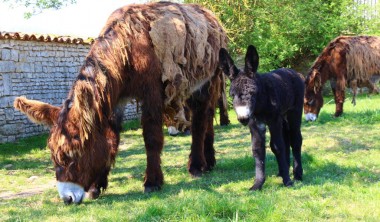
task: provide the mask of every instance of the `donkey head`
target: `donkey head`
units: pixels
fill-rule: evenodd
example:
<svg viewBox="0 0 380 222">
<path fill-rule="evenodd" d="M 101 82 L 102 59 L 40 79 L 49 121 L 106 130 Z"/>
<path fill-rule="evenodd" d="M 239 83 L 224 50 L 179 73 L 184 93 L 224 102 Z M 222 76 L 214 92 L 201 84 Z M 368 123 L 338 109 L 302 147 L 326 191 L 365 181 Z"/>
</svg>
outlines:
<svg viewBox="0 0 380 222">
<path fill-rule="evenodd" d="M 85 192 L 90 191 L 94 198 L 98 196 L 101 188 L 105 189 L 107 186 L 107 178 L 110 168 L 114 161 L 119 140 L 119 136 L 115 131 L 108 119 L 102 122 L 99 113 L 99 108 L 96 101 L 93 88 L 90 82 L 85 80 L 77 80 L 67 100 L 62 107 L 57 107 L 37 101 L 29 100 L 24 97 L 15 98 L 14 107 L 27 115 L 31 120 L 37 123 L 46 125 L 51 128 L 47 146 L 51 149 L 51 158 L 54 164 L 56 173 L 57 185 L 60 197 L 67 203 L 80 203 L 84 196 Z"/>
<path fill-rule="evenodd" d="M 257 72 L 259 61 L 259 57 L 256 48 L 251 45 L 248 48 L 246 53 L 244 70 L 240 70 L 235 66 L 233 61 L 226 49 L 222 48 L 219 54 L 219 60 L 220 66 L 225 74 L 227 75 L 231 82 L 230 89 L 230 95 L 233 99 L 233 105 L 238 119 L 243 125 L 247 125 L 255 109 L 257 93 L 258 93 Z"/>
<path fill-rule="evenodd" d="M 321 74 L 318 68 L 312 68 L 310 72 L 305 81 L 306 89 L 305 88 L 304 107 L 305 119 L 308 121 L 314 121 L 316 120 L 323 105 Z"/>
</svg>

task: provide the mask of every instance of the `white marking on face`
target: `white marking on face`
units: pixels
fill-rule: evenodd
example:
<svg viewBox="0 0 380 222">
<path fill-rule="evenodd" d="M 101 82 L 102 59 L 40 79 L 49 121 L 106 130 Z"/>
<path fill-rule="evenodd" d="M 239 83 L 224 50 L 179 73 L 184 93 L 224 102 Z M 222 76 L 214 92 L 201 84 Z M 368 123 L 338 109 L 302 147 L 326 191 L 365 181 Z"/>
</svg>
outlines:
<svg viewBox="0 0 380 222">
<path fill-rule="evenodd" d="M 175 128 L 177 127 L 171 126 L 170 127 L 169 125 L 168 130 L 169 135 L 175 135 L 179 134 L 179 131 Z"/>
<path fill-rule="evenodd" d="M 311 113 L 307 113 L 305 116 L 306 121 L 315 121 L 317 118 L 316 114 Z"/>
<path fill-rule="evenodd" d="M 57 188 L 59 193 L 60 198 L 63 199 L 70 197 L 71 197 L 73 203 L 80 203 L 85 195 L 84 188 L 79 185 L 69 182 L 59 182 L 58 180 L 57 184 Z"/>
<path fill-rule="evenodd" d="M 242 118 L 249 118 L 251 113 L 249 106 L 237 106 L 236 108 L 235 106 L 235 111 L 237 115 L 237 116 L 239 119 Z"/>
</svg>

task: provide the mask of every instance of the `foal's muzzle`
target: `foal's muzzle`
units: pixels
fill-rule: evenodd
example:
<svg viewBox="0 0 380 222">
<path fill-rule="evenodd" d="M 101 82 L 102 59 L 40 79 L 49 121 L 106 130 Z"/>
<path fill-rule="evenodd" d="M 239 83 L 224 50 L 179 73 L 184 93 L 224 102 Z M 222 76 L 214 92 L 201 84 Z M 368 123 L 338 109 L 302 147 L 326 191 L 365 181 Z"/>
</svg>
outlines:
<svg viewBox="0 0 380 222">
<path fill-rule="evenodd" d="M 251 116 L 251 109 L 246 105 L 242 106 L 237 106 L 235 107 L 235 111 L 237 115 L 238 120 L 242 125 L 246 126 L 248 124 L 250 116 Z"/>
<path fill-rule="evenodd" d="M 249 122 L 249 118 L 238 118 L 238 120 L 242 125 L 246 126 Z"/>
</svg>

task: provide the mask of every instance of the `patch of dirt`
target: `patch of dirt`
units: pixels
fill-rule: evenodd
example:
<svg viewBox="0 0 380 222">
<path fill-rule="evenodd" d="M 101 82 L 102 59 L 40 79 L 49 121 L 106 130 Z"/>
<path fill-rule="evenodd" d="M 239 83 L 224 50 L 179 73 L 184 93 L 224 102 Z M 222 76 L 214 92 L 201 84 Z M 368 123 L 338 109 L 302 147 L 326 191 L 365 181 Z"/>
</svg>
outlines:
<svg viewBox="0 0 380 222">
<path fill-rule="evenodd" d="M 17 192 L 17 193 L 11 191 L 7 191 L 1 190 L 0 193 L 0 200 L 7 200 L 19 198 L 24 198 L 32 196 L 43 193 L 45 190 L 50 189 L 55 187 L 56 182 L 54 179 L 53 181 L 49 181 L 48 183 L 31 188 L 22 190 L 21 192 Z"/>
</svg>

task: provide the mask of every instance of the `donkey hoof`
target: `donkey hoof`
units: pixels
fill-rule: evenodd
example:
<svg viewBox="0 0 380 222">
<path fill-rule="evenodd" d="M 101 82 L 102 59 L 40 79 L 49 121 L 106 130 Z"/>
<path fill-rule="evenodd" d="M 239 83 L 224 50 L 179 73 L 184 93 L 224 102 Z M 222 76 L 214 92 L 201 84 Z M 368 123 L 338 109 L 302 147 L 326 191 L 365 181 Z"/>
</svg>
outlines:
<svg viewBox="0 0 380 222">
<path fill-rule="evenodd" d="M 87 197 L 90 199 L 97 199 L 99 196 L 101 192 L 100 189 L 96 188 L 91 188 L 87 193 Z"/>
<path fill-rule="evenodd" d="M 144 193 L 149 193 L 157 191 L 158 191 L 162 188 L 159 186 L 145 186 L 144 189 Z"/>
<path fill-rule="evenodd" d="M 201 170 L 197 170 L 193 169 L 194 170 L 189 170 L 189 172 L 193 178 L 197 178 L 201 177 L 203 173 L 202 172 Z"/>
</svg>

